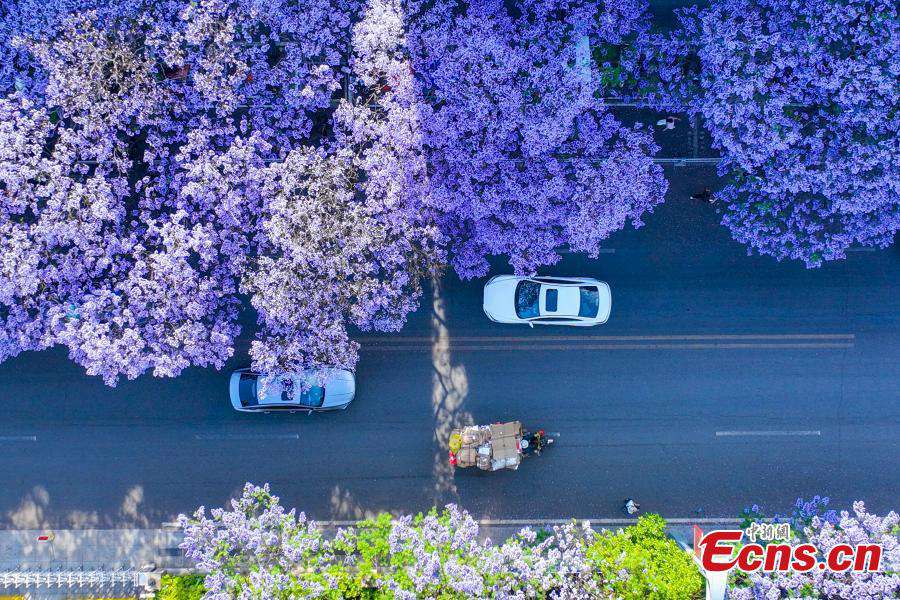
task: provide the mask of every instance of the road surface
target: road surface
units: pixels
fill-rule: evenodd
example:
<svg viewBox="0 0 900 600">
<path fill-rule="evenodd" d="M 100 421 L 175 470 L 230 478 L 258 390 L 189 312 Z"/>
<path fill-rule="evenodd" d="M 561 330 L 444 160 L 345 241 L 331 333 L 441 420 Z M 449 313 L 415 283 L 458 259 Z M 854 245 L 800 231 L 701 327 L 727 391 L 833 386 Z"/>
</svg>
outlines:
<svg viewBox="0 0 900 600">
<path fill-rule="evenodd" d="M 356 518 L 379 510 L 414 511 L 453 501 L 486 518 L 618 517 L 622 499 L 632 495 L 648 510 L 672 517 L 731 517 L 751 502 L 782 511 L 799 495 L 828 494 L 841 506 L 861 497 L 878 511 L 898 507 L 900 476 L 900 249 L 852 252 L 846 260 L 815 270 L 750 256 L 717 223 L 713 207 L 691 202 L 688 172 L 671 168 L 669 201 L 648 218 L 646 228 L 616 233 L 596 261 L 572 254 L 545 273 L 598 276 L 611 284 L 614 309 L 607 325 L 591 329 L 525 328 L 490 323 L 480 311 L 481 280 L 462 283 L 451 273 L 427 295 L 401 335 L 363 335 L 357 399 L 348 411 L 331 415 L 243 415 L 231 410 L 226 394 L 228 371 L 191 369 L 172 381 L 146 376 L 110 389 L 68 361 L 64 351 L 29 353 L 0 365 L 0 527 L 121 527 L 157 525 L 199 505 L 219 506 L 246 481 L 270 482 L 285 502 L 320 518 Z M 441 443 L 453 424 L 515 419 L 561 433 L 558 445 L 513 473 L 451 472 Z M 228 369 L 245 365 L 248 338 L 244 336 Z"/>
</svg>

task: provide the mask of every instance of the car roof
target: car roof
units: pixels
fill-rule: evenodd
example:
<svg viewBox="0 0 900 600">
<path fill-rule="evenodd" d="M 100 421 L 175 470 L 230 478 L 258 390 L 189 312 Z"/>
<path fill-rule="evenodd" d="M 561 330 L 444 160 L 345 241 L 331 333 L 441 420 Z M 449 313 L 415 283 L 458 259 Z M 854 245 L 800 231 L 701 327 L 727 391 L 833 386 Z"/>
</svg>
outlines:
<svg viewBox="0 0 900 600">
<path fill-rule="evenodd" d="M 571 286 L 560 286 L 543 284 L 539 298 L 539 310 L 540 316 L 561 317 L 578 317 L 580 305 L 580 286 L 575 285 Z M 549 310 L 552 308 L 554 297 L 556 310 Z"/>
<path fill-rule="evenodd" d="M 304 392 L 300 391 L 323 386 L 313 375 L 295 375 L 270 376 L 267 375 L 257 376 L 257 386 L 264 386 L 266 390 L 265 395 L 261 398 L 257 398 L 259 406 L 280 406 L 301 405 L 300 400 Z M 295 392 L 292 398 L 288 399 L 282 393 L 284 386 L 282 382 L 288 379 L 292 380 Z"/>
</svg>

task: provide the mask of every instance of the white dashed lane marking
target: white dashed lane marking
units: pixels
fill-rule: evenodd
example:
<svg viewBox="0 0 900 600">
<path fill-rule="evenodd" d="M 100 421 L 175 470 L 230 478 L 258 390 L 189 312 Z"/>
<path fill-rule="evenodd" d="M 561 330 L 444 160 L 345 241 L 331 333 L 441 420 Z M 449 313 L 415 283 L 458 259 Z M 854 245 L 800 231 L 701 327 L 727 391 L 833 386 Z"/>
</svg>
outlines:
<svg viewBox="0 0 900 600">
<path fill-rule="evenodd" d="M 735 430 L 731 431 L 715 431 L 715 437 L 731 437 L 754 436 L 821 436 L 821 430 Z"/>
</svg>

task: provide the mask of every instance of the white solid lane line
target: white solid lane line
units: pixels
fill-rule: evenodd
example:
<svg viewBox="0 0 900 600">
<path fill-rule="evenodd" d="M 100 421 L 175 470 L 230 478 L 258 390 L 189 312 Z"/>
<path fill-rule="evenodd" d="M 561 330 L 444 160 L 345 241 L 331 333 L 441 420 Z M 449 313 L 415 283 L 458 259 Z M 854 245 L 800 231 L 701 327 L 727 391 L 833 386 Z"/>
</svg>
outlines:
<svg viewBox="0 0 900 600">
<path fill-rule="evenodd" d="M 299 434 L 259 434 L 237 433 L 223 433 L 221 434 L 197 434 L 193 437 L 198 440 L 289 440 L 287 439 L 300 440 Z"/>
<path fill-rule="evenodd" d="M 850 349 L 855 346 L 851 343 L 678 343 L 662 344 L 654 343 L 632 344 L 545 344 L 538 341 L 527 344 L 479 345 L 459 344 L 452 346 L 452 350 L 460 352 L 489 351 L 497 352 L 504 351 L 528 351 L 532 352 L 547 351 L 577 351 L 598 350 L 621 351 L 648 350 L 738 350 L 743 349 L 764 350 Z M 364 349 L 373 352 L 406 352 L 416 347 L 412 345 L 365 345 Z"/>
<path fill-rule="evenodd" d="M 852 349 L 855 344 L 855 334 L 840 333 L 836 334 L 692 334 L 670 335 L 586 335 L 580 334 L 560 335 L 488 336 L 458 336 L 448 338 L 446 342 L 451 350 L 462 352 L 489 351 L 571 351 L 606 350 L 610 351 L 673 350 L 767 350 Z M 356 340 L 361 342 L 364 350 L 372 352 L 407 352 L 418 346 L 431 345 L 434 339 L 416 336 L 397 336 L 393 338 L 374 336 L 362 336 Z"/>
<path fill-rule="evenodd" d="M 582 341 L 586 342 L 657 341 L 744 341 L 751 342 L 756 340 L 779 341 L 824 341 L 851 343 L 855 341 L 855 333 L 807 334 L 799 334 L 665 334 L 643 335 L 597 335 L 589 334 L 496 336 L 452 336 L 449 341 L 456 342 L 523 342 L 532 343 L 536 341 Z M 405 336 L 399 335 L 394 337 L 378 336 L 360 336 L 354 339 L 362 343 L 432 343 L 434 338 L 419 336 Z"/>
<path fill-rule="evenodd" d="M 732 431 L 715 431 L 715 437 L 729 437 L 752 436 L 821 436 L 821 430 L 736 430 Z"/>
</svg>

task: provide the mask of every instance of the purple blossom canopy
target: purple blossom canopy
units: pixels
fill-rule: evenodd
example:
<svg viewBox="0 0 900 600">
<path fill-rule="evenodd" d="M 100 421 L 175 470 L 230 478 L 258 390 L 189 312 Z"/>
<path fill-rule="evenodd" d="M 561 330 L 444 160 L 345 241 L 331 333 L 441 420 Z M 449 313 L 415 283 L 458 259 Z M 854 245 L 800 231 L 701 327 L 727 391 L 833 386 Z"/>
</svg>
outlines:
<svg viewBox="0 0 900 600">
<path fill-rule="evenodd" d="M 681 30 L 669 35 L 645 34 L 631 64 L 641 81 L 639 93 L 647 92 L 653 105 L 699 112 L 724 156 L 721 174 L 736 174 L 736 180 L 719 195 L 726 207 L 723 221 L 737 240 L 766 255 L 803 260 L 809 267 L 842 257 L 850 245 L 889 246 L 900 226 L 900 87 L 896 86 L 900 72 L 900 28 L 896 3 L 885 0 L 853 0 L 794 2 L 779 0 L 719 0 L 704 12 L 693 9 L 681 12 Z"/>
<path fill-rule="evenodd" d="M 331 3 L 133 1 L 113 3 L 61 2 L 34 3 L 23 0 L 5 5 L 0 40 L 5 98 L 0 101 L 0 171 L 2 268 L 0 278 L 0 360 L 25 350 L 67 344 L 72 358 L 113 385 L 121 374 L 131 379 L 150 369 L 158 376 L 175 376 L 188 365 L 221 367 L 233 351 L 238 309 L 238 284 L 254 241 L 260 194 L 243 180 L 250 166 L 258 168 L 310 137 L 315 119 L 339 87 L 341 52 L 350 15 Z"/>
<path fill-rule="evenodd" d="M 185 535 L 181 548 L 205 575 L 206 599 L 278 597 L 339 597 L 446 598 L 450 597 L 591 599 L 621 597 L 645 597 L 648 589 L 665 598 L 686 598 L 684 581 L 667 581 L 659 566 L 676 564 L 672 559 L 686 562 L 684 574 L 693 573 L 700 589 L 700 574 L 678 544 L 664 541 L 664 521 L 657 515 L 648 515 L 624 531 L 596 533 L 587 522 L 555 526 L 540 537 L 529 527 L 496 544 L 479 534 L 479 524 L 469 513 L 452 504 L 439 511 L 395 517 L 385 514 L 349 527 L 339 527 L 329 536 L 303 513 L 285 509 L 267 485 L 260 487 L 248 483 L 228 507 L 209 510 L 202 506 L 192 515 L 178 517 Z M 880 572 L 814 570 L 804 573 L 766 573 L 761 570 L 732 577 L 729 597 L 746 600 L 801 597 L 863 599 L 895 598 L 900 591 L 900 542 L 897 535 L 898 515 L 894 510 L 881 517 L 868 512 L 862 502 L 853 502 L 852 511 L 818 511 L 819 505 L 829 499 L 816 497 L 808 504 L 799 499 L 792 523 L 793 543 L 810 542 L 824 553 L 838 544 L 880 544 L 884 548 Z M 628 537 L 629 557 L 620 537 Z M 668 552 L 676 553 L 666 562 Z"/>
<path fill-rule="evenodd" d="M 413 212 L 402 205 L 391 207 L 383 197 L 359 193 L 356 183 L 358 169 L 349 150 L 334 155 L 312 149 L 298 149 L 263 172 L 262 193 L 267 200 L 262 216 L 260 253 L 244 278 L 243 289 L 252 295 L 252 303 L 259 313 L 262 332 L 250 351 L 256 369 L 262 372 L 296 372 L 303 369 L 316 369 L 326 365 L 352 369 L 356 366 L 358 344 L 349 340 L 346 321 L 363 330 L 395 331 L 404 325 L 407 314 L 417 308 L 422 277 L 428 274 L 434 259 L 427 252 L 433 245 L 434 229 L 416 219 Z"/>
<path fill-rule="evenodd" d="M 453 268 L 464 278 L 485 275 L 490 255 L 507 255 L 516 273 L 528 273 L 559 260 L 557 249 L 564 245 L 596 256 L 603 239 L 629 222 L 640 227 L 642 215 L 663 199 L 667 186 L 660 167 L 651 162 L 657 148 L 649 132 L 621 125 L 598 100 L 603 92 L 597 67 L 577 54 L 582 38 L 596 46 L 621 43 L 645 18 L 646 3 L 521 2 L 514 18 L 500 0 L 472 3 L 439 2 L 425 11 L 413 4 L 409 13 L 424 16 L 408 19 L 410 66 L 420 100 L 421 139 L 428 157 L 430 181 L 424 199 L 449 237 Z"/>
<path fill-rule="evenodd" d="M 560 245 L 595 254 L 604 239 L 660 202 L 666 190 L 650 133 L 618 123 L 599 101 L 603 80 L 588 56 L 590 48 L 619 47 L 646 26 L 646 2 L 636 0 L 605 3 L 523 1 L 511 12 L 499 0 L 483 3 L 322 0 L 50 0 L 15 0 L 3 4 L 0 27 L 0 115 L 0 184 L 3 263 L 0 273 L 0 361 L 25 350 L 65 344 L 74 359 L 110 384 L 148 371 L 172 377 L 191 364 L 221 367 L 233 351 L 240 292 L 248 293 L 260 321 L 250 358 L 258 371 L 353 367 L 359 357 L 346 327 L 395 332 L 418 305 L 423 279 L 437 274 L 449 250 L 458 273 L 465 278 L 485 273 L 490 255 L 505 254 L 520 274 L 557 261 Z"/>
<path fill-rule="evenodd" d="M 900 227 L 900 88 L 896 85 L 900 72 L 896 57 L 900 49 L 897 4 L 872 0 L 786 4 L 769 0 L 761 2 L 723 2 L 703 18 L 703 40 L 708 40 L 700 54 L 705 70 L 714 75 L 718 88 L 703 78 L 707 92 L 700 108 L 728 159 L 727 166 L 749 173 L 748 179 L 726 189 L 722 197 L 728 205 L 724 221 L 736 237 L 763 253 L 804 260 L 811 267 L 844 256 L 844 250 L 853 244 L 887 247 Z"/>
<path fill-rule="evenodd" d="M 868 512 L 863 501 L 854 502 L 851 511 L 822 510 L 829 504 L 829 498 L 816 496 L 809 502 L 798 499 L 790 522 L 794 533 L 815 546 L 824 555 L 840 543 L 855 547 L 861 544 L 880 544 L 883 549 L 880 568 L 878 572 L 855 571 L 837 572 L 829 569 L 782 573 L 758 571 L 746 574 L 736 582 L 729 594 L 737 600 L 760 600 L 772 598 L 793 597 L 799 594 L 806 597 L 867 599 L 897 598 L 900 593 L 900 541 L 897 534 L 900 523 L 900 516 L 893 510 L 882 517 Z"/>
<path fill-rule="evenodd" d="M 451 504 L 441 511 L 431 510 L 427 515 L 392 517 L 386 514 L 352 527 L 340 527 L 329 537 L 303 513 L 285 509 L 267 485 L 260 487 L 247 483 L 240 497 L 232 500 L 229 507 L 209 510 L 202 506 L 192 515 L 178 517 L 184 532 L 183 551 L 205 575 L 206 599 L 293 597 L 387 597 L 413 600 L 420 598 L 472 597 L 497 598 L 537 597 L 587 599 L 603 596 L 584 549 L 596 536 L 587 523 L 553 527 L 547 537 L 538 543 L 534 530 L 527 529 L 498 545 L 479 537 L 479 525 L 469 513 Z"/>
</svg>

